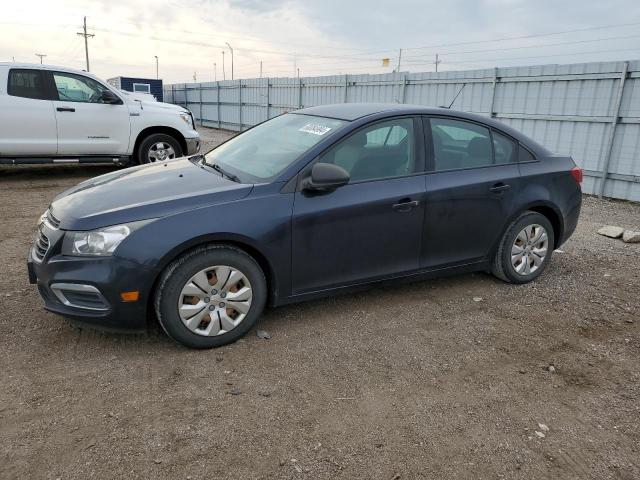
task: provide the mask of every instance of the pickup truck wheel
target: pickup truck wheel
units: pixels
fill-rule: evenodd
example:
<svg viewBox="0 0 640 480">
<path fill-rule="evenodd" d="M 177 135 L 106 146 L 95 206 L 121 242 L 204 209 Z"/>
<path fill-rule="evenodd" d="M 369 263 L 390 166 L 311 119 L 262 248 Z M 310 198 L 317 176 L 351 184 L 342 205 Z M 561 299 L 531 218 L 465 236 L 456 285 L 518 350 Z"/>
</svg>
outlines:
<svg viewBox="0 0 640 480">
<path fill-rule="evenodd" d="M 165 134 L 152 134 L 143 139 L 138 150 L 138 162 L 141 164 L 165 161 L 183 156 L 182 149 L 178 141 L 172 136 Z"/>
</svg>

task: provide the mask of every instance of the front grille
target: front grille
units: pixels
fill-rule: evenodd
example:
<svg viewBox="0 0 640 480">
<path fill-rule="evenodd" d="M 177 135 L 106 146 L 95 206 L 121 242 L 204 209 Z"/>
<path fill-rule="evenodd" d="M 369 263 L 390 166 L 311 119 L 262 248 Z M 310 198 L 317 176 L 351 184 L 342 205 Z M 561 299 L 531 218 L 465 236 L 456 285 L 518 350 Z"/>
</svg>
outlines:
<svg viewBox="0 0 640 480">
<path fill-rule="evenodd" d="M 35 241 L 33 250 L 35 259 L 41 262 L 45 257 L 50 245 L 48 237 L 42 232 L 41 228 L 38 233 L 38 236 Z"/>
<path fill-rule="evenodd" d="M 46 215 L 46 220 L 49 224 L 49 225 L 55 229 L 59 228 L 60 222 L 52 213 L 50 209 L 48 209 Z"/>
</svg>

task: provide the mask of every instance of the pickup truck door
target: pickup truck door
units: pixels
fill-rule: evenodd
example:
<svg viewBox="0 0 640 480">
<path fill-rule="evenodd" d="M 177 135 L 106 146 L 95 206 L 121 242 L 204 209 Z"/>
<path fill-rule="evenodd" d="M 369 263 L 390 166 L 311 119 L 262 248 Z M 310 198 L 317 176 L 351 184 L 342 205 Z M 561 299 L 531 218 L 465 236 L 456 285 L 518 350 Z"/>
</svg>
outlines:
<svg viewBox="0 0 640 480">
<path fill-rule="evenodd" d="M 101 101 L 102 92 L 108 88 L 92 78 L 77 74 L 52 71 L 51 75 L 55 91 L 53 104 L 57 121 L 58 155 L 124 155 L 128 154 L 130 134 L 130 119 L 128 106 L 123 101 L 119 104 L 106 104 Z"/>
<path fill-rule="evenodd" d="M 48 97 L 44 72 L 37 69 L 9 68 L 4 75 L 0 71 L 0 91 L 6 91 L 6 95 L 0 95 L 0 157 L 15 156 L 48 156 L 57 154 L 57 141 L 56 120 L 54 112 L 53 102 Z"/>
</svg>

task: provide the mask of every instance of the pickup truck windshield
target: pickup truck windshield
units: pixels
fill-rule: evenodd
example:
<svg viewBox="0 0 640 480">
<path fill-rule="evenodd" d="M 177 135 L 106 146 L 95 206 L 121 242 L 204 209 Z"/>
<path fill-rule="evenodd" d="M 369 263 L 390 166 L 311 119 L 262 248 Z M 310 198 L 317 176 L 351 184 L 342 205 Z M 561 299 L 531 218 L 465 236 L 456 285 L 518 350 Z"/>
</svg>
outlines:
<svg viewBox="0 0 640 480">
<path fill-rule="evenodd" d="M 259 183 L 266 182 L 274 178 L 282 172 L 306 151 L 323 139 L 332 134 L 348 122 L 340 120 L 300 114 L 285 114 L 263 123 L 235 137 L 216 148 L 205 155 L 205 162 L 211 164 L 218 164 L 223 169 L 239 177 L 244 183 Z"/>
</svg>

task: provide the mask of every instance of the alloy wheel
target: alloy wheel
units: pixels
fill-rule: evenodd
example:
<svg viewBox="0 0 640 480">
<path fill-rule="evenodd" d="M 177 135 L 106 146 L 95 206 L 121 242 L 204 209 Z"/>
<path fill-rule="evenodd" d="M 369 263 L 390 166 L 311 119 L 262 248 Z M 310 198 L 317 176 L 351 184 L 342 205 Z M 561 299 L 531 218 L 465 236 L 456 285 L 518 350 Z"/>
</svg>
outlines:
<svg viewBox="0 0 640 480">
<path fill-rule="evenodd" d="M 162 161 L 171 159 L 176 158 L 176 153 L 173 147 L 169 144 L 165 142 L 157 142 L 150 147 L 148 151 L 148 160 L 150 163 L 158 161 Z"/>
<path fill-rule="evenodd" d="M 532 274 L 541 267 L 544 261 L 547 256 L 549 243 L 547 231 L 544 227 L 538 224 L 533 224 L 525 227 L 519 232 L 514 241 L 511 251 L 511 259 L 512 265 L 516 273 L 524 276 Z"/>
<path fill-rule="evenodd" d="M 221 335 L 234 329 L 244 320 L 250 309 L 253 296 L 251 285 L 245 274 L 234 267 L 220 265 L 206 268 L 193 275 L 182 289 L 178 301 L 178 311 L 183 324 L 194 333 L 204 336 L 212 336 Z"/>
</svg>

